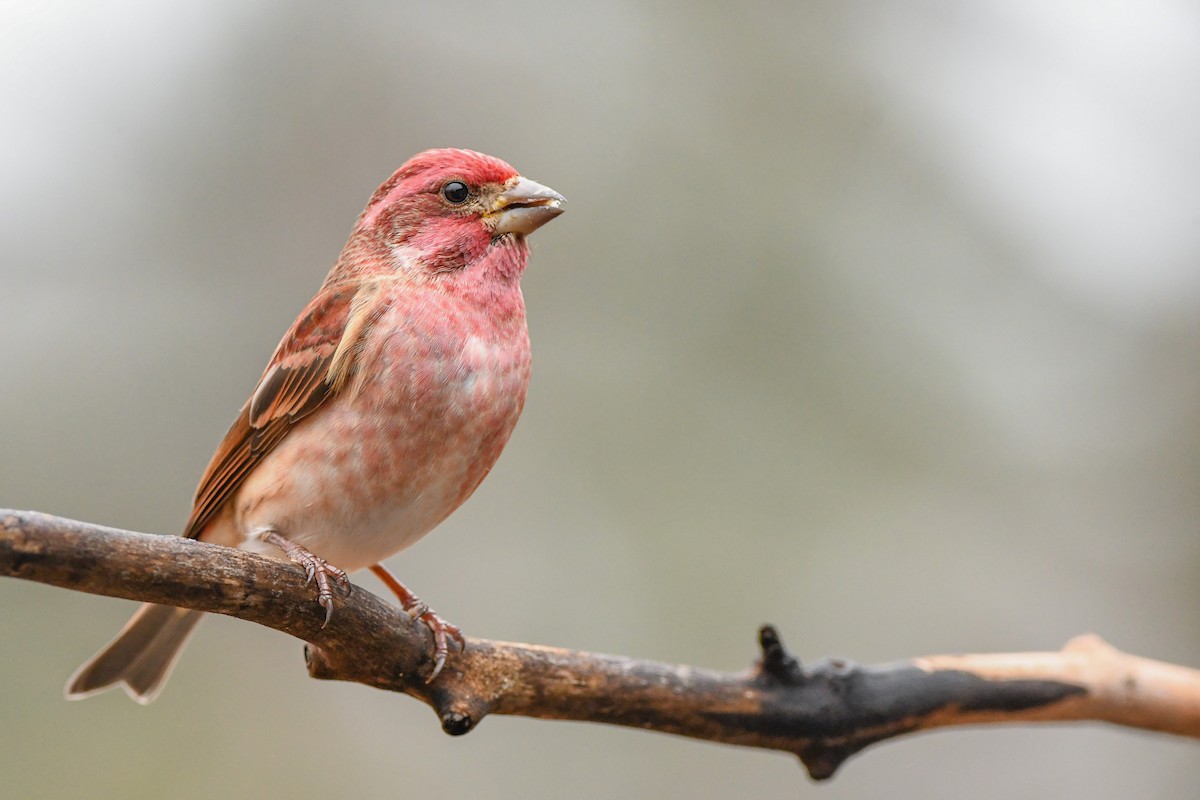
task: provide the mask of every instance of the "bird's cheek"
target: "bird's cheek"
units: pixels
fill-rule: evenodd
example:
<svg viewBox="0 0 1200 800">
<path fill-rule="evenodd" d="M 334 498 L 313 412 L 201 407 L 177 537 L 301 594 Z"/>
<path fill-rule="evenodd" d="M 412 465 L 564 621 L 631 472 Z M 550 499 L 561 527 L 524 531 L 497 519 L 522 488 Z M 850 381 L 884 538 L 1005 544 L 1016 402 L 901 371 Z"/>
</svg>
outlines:
<svg viewBox="0 0 1200 800">
<path fill-rule="evenodd" d="M 429 271 L 444 272 L 462 269 L 485 255 L 491 240 L 491 234 L 480 220 L 472 218 L 459 218 L 452 220 L 439 219 L 424 227 L 411 243 L 422 255 L 423 265 Z"/>
</svg>

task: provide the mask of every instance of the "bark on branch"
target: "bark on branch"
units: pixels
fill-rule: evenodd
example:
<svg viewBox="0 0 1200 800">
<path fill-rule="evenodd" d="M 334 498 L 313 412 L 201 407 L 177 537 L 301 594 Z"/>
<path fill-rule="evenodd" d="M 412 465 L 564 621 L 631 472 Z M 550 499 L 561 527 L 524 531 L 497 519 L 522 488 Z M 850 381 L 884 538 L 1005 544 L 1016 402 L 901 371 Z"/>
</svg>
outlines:
<svg viewBox="0 0 1200 800">
<path fill-rule="evenodd" d="M 459 736 L 473 729 L 488 713 L 599 722 L 648 729 L 706 740 L 796 753 L 814 779 L 829 778 L 846 758 L 871 744 L 906 733 L 965 724 L 1093 720 L 1200 739 L 1200 671 L 1121 653 L 1094 636 L 1077 637 L 1058 652 L 933 656 L 869 667 L 838 659 L 802 666 L 785 649 L 773 626 L 759 629 L 760 657 L 748 670 L 732 673 L 533 645 L 468 638 L 465 653 L 453 653 L 440 677 L 427 686 L 433 648 L 428 629 L 365 590 L 357 589 L 339 604 L 328 627 L 301 570 L 287 563 L 178 537 L 132 533 L 32 512 L 0 510 L 0 574 L 86 592 L 216 612 L 259 623 L 306 641 L 307 666 L 312 677 L 352 681 L 417 697 L 435 710 L 446 733 Z"/>
</svg>

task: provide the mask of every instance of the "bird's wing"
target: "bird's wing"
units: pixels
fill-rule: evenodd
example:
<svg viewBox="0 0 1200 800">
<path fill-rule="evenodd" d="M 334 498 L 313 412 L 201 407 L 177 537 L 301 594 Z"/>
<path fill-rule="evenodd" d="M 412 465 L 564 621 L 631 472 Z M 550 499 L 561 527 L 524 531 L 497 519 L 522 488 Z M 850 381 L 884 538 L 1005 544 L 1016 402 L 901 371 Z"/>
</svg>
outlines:
<svg viewBox="0 0 1200 800">
<path fill-rule="evenodd" d="M 379 292 L 371 284 L 352 287 L 331 287 L 322 290 L 306 307 L 283 338 L 254 391 L 216 451 L 199 484 L 184 536 L 196 538 L 252 471 L 300 419 L 310 414 L 345 387 L 356 368 L 361 342 L 380 311 Z"/>
</svg>

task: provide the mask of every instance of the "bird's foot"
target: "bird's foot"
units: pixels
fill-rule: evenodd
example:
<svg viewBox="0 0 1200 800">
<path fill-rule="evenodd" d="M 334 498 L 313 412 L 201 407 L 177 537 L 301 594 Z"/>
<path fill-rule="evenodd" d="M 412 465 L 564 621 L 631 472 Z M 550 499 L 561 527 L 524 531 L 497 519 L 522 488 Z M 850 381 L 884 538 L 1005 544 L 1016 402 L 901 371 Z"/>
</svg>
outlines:
<svg viewBox="0 0 1200 800">
<path fill-rule="evenodd" d="M 282 550 L 285 555 L 304 569 L 309 583 L 316 581 L 318 592 L 318 602 L 326 612 L 325 620 L 322 626 L 327 625 L 332 616 L 334 595 L 333 587 L 337 585 L 343 596 L 350 596 L 351 584 L 347 573 L 315 555 L 302 546 L 292 542 L 276 532 L 270 531 L 261 536 L 264 541 Z"/>
<path fill-rule="evenodd" d="M 449 652 L 449 639 L 456 641 L 461 653 L 465 648 L 465 639 L 459 627 L 441 618 L 424 603 L 415 597 L 415 604 L 410 608 L 406 607 L 402 609 L 413 619 L 418 619 L 428 627 L 433 634 L 435 646 L 434 655 L 434 668 L 425 683 L 431 683 L 438 675 L 444 666 Z"/>
<path fill-rule="evenodd" d="M 404 611 L 414 620 L 419 620 L 429 628 L 434 638 L 434 668 L 425 683 L 432 683 L 443 669 L 449 654 L 449 640 L 452 639 L 458 643 L 460 652 L 465 651 L 465 639 L 460 629 L 440 617 L 385 568 L 380 563 L 371 567 L 372 571 L 395 593 Z"/>
</svg>

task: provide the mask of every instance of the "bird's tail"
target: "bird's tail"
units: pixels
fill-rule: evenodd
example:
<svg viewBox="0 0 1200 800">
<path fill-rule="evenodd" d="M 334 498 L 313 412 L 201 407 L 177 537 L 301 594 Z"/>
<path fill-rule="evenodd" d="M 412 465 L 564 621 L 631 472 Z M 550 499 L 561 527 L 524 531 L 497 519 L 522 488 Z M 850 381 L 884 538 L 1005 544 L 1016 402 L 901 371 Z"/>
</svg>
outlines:
<svg viewBox="0 0 1200 800">
<path fill-rule="evenodd" d="M 65 689 L 66 698 L 72 700 L 85 698 L 119 684 L 133 700 L 146 705 L 154 700 L 163 687 L 183 647 L 204 612 L 154 604 L 144 604 L 110 643 L 77 670 L 70 678 Z"/>
</svg>

